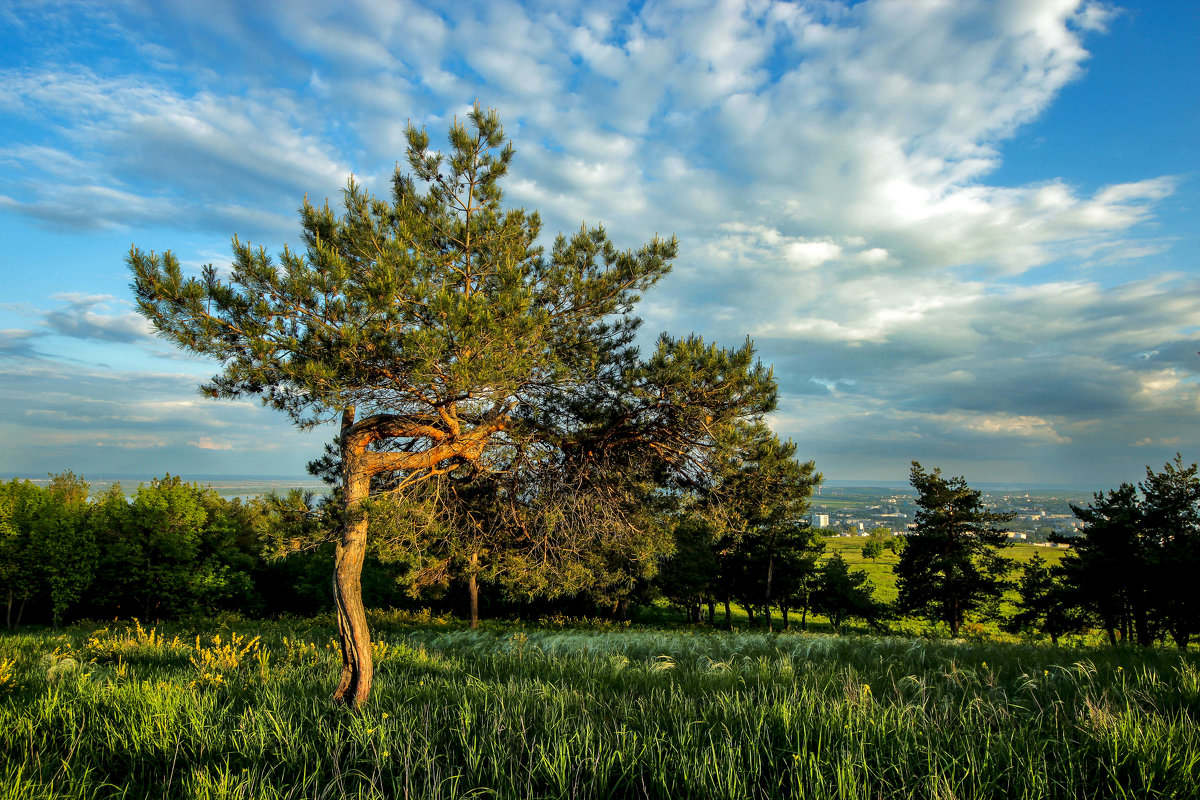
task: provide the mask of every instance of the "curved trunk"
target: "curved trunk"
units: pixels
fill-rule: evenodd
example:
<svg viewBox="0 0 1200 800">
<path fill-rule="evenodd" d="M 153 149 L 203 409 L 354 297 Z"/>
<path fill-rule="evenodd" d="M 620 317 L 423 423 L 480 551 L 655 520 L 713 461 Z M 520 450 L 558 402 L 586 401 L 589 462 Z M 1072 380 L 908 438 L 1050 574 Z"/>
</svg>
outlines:
<svg viewBox="0 0 1200 800">
<path fill-rule="evenodd" d="M 363 463 L 366 442 L 356 441 L 344 434 L 353 420 L 353 411 L 347 411 L 343 419 L 342 461 L 344 498 L 342 540 L 338 543 L 334 576 L 334 597 L 343 664 L 342 674 L 333 697 L 333 703 L 359 709 L 368 699 L 373 677 L 373 663 L 370 636 L 362 598 L 361 575 L 366 549 L 368 520 L 359 505 L 369 497 L 370 474 Z"/>
</svg>

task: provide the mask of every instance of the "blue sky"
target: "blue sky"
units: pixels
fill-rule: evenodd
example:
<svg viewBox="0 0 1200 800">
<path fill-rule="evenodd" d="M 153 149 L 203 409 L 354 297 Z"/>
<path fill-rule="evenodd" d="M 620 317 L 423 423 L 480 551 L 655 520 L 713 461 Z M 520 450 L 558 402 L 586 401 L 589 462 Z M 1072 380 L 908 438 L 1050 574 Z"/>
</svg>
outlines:
<svg viewBox="0 0 1200 800">
<path fill-rule="evenodd" d="M 680 237 L 677 267 L 640 305 L 646 334 L 695 332 L 732 346 L 751 336 L 780 379 L 781 404 L 771 424 L 831 479 L 902 480 L 913 458 L 975 481 L 1044 482 L 1108 487 L 1180 453 L 1200 459 L 1200 247 L 1197 243 L 1200 3 L 1107 3 L 1070 0 L 839 2 L 300 2 L 14 2 L 0 6 L 0 269 L 0 477 L 71 469 L 86 474 L 299 474 L 333 431 L 301 434 L 253 402 L 205 401 L 194 388 L 215 370 L 152 337 L 131 306 L 125 257 L 130 247 L 175 251 L 189 268 L 227 263 L 231 235 L 276 249 L 295 241 L 300 198 L 336 198 L 348 175 L 385 194 L 410 120 L 440 141 L 452 117 L 478 102 L 498 109 L 518 154 L 506 186 L 507 202 L 542 211 L 547 235 L 602 221 L 619 246 L 637 247 L 656 232 Z"/>
</svg>

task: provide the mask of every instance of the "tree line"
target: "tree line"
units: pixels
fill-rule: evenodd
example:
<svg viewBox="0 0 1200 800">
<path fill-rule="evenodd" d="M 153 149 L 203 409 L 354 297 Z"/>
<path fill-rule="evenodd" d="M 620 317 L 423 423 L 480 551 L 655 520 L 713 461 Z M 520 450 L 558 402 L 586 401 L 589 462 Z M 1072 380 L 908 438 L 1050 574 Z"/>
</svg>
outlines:
<svg viewBox="0 0 1200 800">
<path fill-rule="evenodd" d="M 1002 527 L 1010 516 L 988 510 L 962 477 L 947 478 L 914 462 L 909 479 L 918 493 L 916 528 L 898 549 L 896 602 L 880 602 L 864 570 L 852 569 L 840 553 L 825 558 L 825 535 L 807 524 L 808 499 L 820 475 L 795 457 L 796 446 L 760 429 L 715 487 L 646 512 L 656 531 L 618 552 L 600 538 L 591 554 L 577 553 L 596 579 L 547 588 L 547 576 L 520 566 L 530 555 L 491 531 L 486 570 L 463 554 L 440 550 L 435 538 L 377 547 L 365 561 L 364 584 L 369 604 L 395 606 L 431 605 L 478 617 L 480 595 L 489 613 L 501 616 L 552 613 L 626 615 L 629 605 L 669 601 L 692 623 L 729 626 L 734 603 L 748 614 L 751 626 L 806 629 L 810 614 L 824 616 L 836 633 L 852 618 L 884 630 L 889 620 L 913 616 L 944 623 L 956 637 L 967 619 L 996 619 L 1004 630 L 1051 637 L 1102 630 L 1112 643 L 1188 645 L 1200 627 L 1200 601 L 1193 578 L 1200 563 L 1200 475 L 1178 457 L 1139 483 L 1096 494 L 1088 506 L 1072 508 L 1084 525 L 1059 563 L 1051 565 L 1039 555 L 1020 567 L 1003 553 L 1010 543 Z M 310 614 L 333 610 L 327 566 L 333 556 L 336 500 L 298 491 L 241 501 L 169 475 L 141 485 L 128 497 L 118 484 L 92 496 L 85 481 L 66 471 L 41 486 L 16 479 L 0 485 L 0 587 L 6 602 L 6 627 L 87 618 L 179 619 L 232 611 L 247 615 Z M 1001 613 L 1006 591 L 1016 612 Z"/>
<path fill-rule="evenodd" d="M 225 500 L 214 490 L 169 475 L 143 484 L 128 498 L 119 484 L 93 496 L 86 482 L 70 471 L 52 476 L 45 486 L 15 479 L 0 485 L 0 591 L 5 603 L 5 624 L 10 630 L 25 622 L 57 625 L 78 618 L 178 619 L 231 611 L 248 614 L 315 613 L 328 607 L 328 552 L 303 554 L 285 562 L 266 559 L 267 531 L 279 525 L 278 499 Z M 374 575 L 376 586 L 392 584 L 391 576 Z M 379 599 L 386 601 L 396 593 L 385 591 Z"/>
</svg>

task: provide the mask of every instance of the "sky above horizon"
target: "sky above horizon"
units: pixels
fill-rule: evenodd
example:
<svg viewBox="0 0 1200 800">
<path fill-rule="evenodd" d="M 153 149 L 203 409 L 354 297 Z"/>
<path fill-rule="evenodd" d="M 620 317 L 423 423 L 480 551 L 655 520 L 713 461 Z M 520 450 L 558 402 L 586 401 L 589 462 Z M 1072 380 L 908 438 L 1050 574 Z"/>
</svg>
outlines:
<svg viewBox="0 0 1200 800">
<path fill-rule="evenodd" d="M 17 2 L 0 5 L 0 266 L 0 478 L 49 472 L 301 475 L 334 431 L 300 432 L 258 403 L 203 400 L 195 388 L 216 370 L 153 336 L 133 309 L 125 260 L 130 248 L 175 252 L 189 269 L 228 262 L 232 235 L 276 251 L 298 239 L 301 198 L 337 200 L 348 176 L 386 196 L 410 120 L 442 147 L 447 126 L 476 102 L 498 110 L 517 155 L 504 187 L 506 203 L 542 212 L 544 236 L 602 222 L 617 246 L 635 249 L 656 233 L 680 237 L 676 268 L 639 304 L 647 345 L 660 330 L 738 345 L 749 335 L 780 382 L 780 406 L 770 423 L 832 480 L 905 480 L 912 459 L 973 481 L 1069 484 L 1104 488 L 1139 479 L 1180 452 L 1188 463 L 1200 459 L 1200 245 L 1197 240 L 1200 3 L 1051 0 L 867 2 L 343 2 Z"/>
</svg>

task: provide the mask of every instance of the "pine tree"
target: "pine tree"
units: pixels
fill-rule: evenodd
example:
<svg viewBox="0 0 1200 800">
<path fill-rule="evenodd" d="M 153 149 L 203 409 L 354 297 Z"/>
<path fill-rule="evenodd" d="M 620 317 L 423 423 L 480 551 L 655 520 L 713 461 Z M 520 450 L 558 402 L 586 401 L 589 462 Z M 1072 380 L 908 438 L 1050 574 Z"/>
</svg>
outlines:
<svg viewBox="0 0 1200 800">
<path fill-rule="evenodd" d="M 899 593 L 897 603 L 902 612 L 923 614 L 932 619 L 947 623 L 956 638 L 966 614 L 982 607 L 994 611 L 1007 584 L 1005 578 L 1011 563 L 999 554 L 1009 543 L 1003 528 L 996 527 L 1011 520 L 1013 515 L 989 511 L 982 504 L 980 492 L 970 488 L 963 477 L 942 478 L 940 468 L 928 473 L 914 460 L 910 475 L 911 485 L 918 491 L 916 525 L 895 569 Z"/>
<path fill-rule="evenodd" d="M 812 461 L 800 462 L 795 457 L 797 446 L 792 440 L 782 441 L 765 427 L 745 431 L 746 439 L 732 460 L 735 467 L 723 480 L 718 491 L 727 505 L 738 531 L 734 557 L 729 561 L 735 575 L 730 582 L 748 608 L 762 608 L 767 629 L 772 629 L 772 608 L 780 598 L 779 574 L 790 565 L 815 559 L 814 543 L 823 550 L 823 542 L 810 535 L 807 517 L 813 488 L 823 480 Z"/>
<path fill-rule="evenodd" d="M 874 588 L 864 570 L 851 570 L 841 553 L 836 553 L 821 564 L 817 578 L 817 586 L 813 599 L 814 608 L 828 617 L 834 632 L 840 634 L 842 623 L 849 618 L 861 618 L 876 626 L 885 608 L 873 598 Z"/>
<path fill-rule="evenodd" d="M 676 241 L 656 238 L 636 251 L 619 251 L 600 226 L 557 238 L 547 254 L 539 245 L 539 215 L 502 207 L 500 182 L 514 157 L 495 112 L 474 108 L 466 125 L 456 121 L 449 131 L 450 153 L 432 152 L 426 132 L 408 127 L 408 174 L 396 170 L 391 203 L 373 198 L 351 179 L 339 215 L 305 201 L 301 209 L 304 253 L 284 249 L 278 260 L 234 237 L 232 270 L 225 279 L 210 265 L 199 278 L 186 278 L 176 256 L 132 249 L 129 257 L 139 309 L 168 340 L 221 363 L 221 371 L 200 390 L 213 397 L 257 396 L 304 428 L 337 421 L 336 464 L 340 504 L 334 587 L 344 666 L 334 701 L 358 707 L 368 698 L 374 668 L 361 587 L 373 488 L 387 485 L 395 496 L 443 475 L 506 474 L 513 483 L 500 492 L 536 550 L 561 552 L 559 534 L 591 528 L 563 523 L 574 512 L 594 519 L 599 506 L 619 528 L 621 502 L 598 503 L 574 492 L 608 489 L 627 497 L 631 487 L 596 465 L 636 463 L 640 475 L 669 473 L 684 481 L 707 469 L 705 454 L 737 422 L 773 409 L 776 388 L 770 371 L 754 361 L 752 345 L 724 351 L 693 337 L 660 339 L 657 350 L 643 362 L 631 342 L 639 320 L 630 313 L 640 294 L 667 273 L 677 250 Z"/>
<path fill-rule="evenodd" d="M 1164 631 L 1170 635 L 1180 649 L 1186 649 L 1192 636 L 1200 632 L 1200 586 L 1195 579 L 1200 572 L 1200 479 L 1196 463 L 1186 467 L 1178 453 L 1174 460 L 1165 464 L 1162 471 L 1156 472 L 1147 467 L 1147 479 L 1139 484 L 1143 495 L 1142 512 L 1143 535 L 1151 545 L 1153 578 L 1149 588 Z"/>
</svg>

